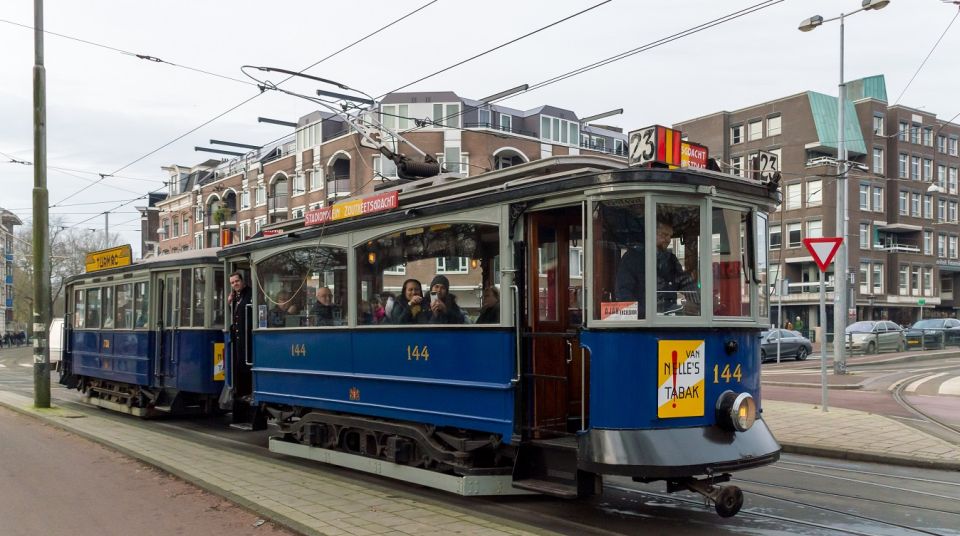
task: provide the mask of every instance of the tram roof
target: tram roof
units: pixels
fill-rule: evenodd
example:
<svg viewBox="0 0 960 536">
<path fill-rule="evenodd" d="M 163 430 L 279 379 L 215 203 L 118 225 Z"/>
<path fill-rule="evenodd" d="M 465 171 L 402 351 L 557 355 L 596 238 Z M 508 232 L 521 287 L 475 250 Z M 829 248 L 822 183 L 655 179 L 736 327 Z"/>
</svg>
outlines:
<svg viewBox="0 0 960 536">
<path fill-rule="evenodd" d="M 79 280 L 112 277 L 125 273 L 147 269 L 161 269 L 202 263 L 213 264 L 219 264 L 218 254 L 219 248 L 203 248 L 205 249 L 183 251 L 135 260 L 127 266 L 94 272 L 88 272 L 71 276 L 65 282 L 69 284 Z"/>
<path fill-rule="evenodd" d="M 677 169 L 626 167 L 623 160 L 605 156 L 589 156 L 578 155 L 549 157 L 469 177 L 457 174 L 443 174 L 435 177 L 411 181 L 377 190 L 377 194 L 399 192 L 399 210 L 308 227 L 304 227 L 302 217 L 270 227 L 284 230 L 282 234 L 246 241 L 220 249 L 219 256 L 224 257 L 270 246 L 354 230 L 375 225 L 384 225 L 411 218 L 411 214 L 422 216 L 453 212 L 487 205 L 555 195 L 560 191 L 572 191 L 629 184 L 660 184 L 677 183 L 680 176 L 684 185 L 722 186 L 724 191 L 776 201 L 777 192 L 766 183 L 716 171 L 688 168 Z M 362 197 L 344 198 L 341 202 Z"/>
</svg>

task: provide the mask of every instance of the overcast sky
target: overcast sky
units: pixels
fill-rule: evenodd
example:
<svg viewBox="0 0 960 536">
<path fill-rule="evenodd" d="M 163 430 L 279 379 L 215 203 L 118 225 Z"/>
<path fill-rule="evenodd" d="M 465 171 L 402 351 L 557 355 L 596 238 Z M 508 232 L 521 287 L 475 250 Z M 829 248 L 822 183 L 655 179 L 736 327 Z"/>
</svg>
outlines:
<svg viewBox="0 0 960 536">
<path fill-rule="evenodd" d="M 317 107 L 298 98 L 267 93 L 147 158 L 128 164 L 259 92 L 253 86 L 135 57 L 49 34 L 44 35 L 47 82 L 48 166 L 82 171 L 71 176 L 51 168 L 48 178 L 51 204 L 57 204 L 105 172 L 131 178 L 109 178 L 51 209 L 51 218 L 103 232 L 103 211 L 162 186 L 162 165 L 193 165 L 208 158 L 192 149 L 214 138 L 260 145 L 289 133 L 289 128 L 256 123 L 258 115 L 293 121 Z M 586 73 L 501 102 L 523 110 L 546 104 L 573 110 L 581 117 L 622 107 L 625 114 L 603 121 L 629 130 L 657 123 L 669 124 L 721 110 L 730 110 L 808 90 L 836 94 L 839 74 L 839 24 L 835 21 L 806 34 L 796 30 L 802 20 L 817 13 L 828 18 L 859 8 L 861 0 L 789 0 Z M 362 2 L 173 0 L 151 3 L 110 0 L 45 0 L 45 30 L 243 80 L 240 65 L 257 64 L 300 70 L 431 0 L 366 0 Z M 480 98 L 523 83 L 533 84 L 757 4 L 760 0 L 613 0 L 584 14 L 418 84 L 407 90 L 451 90 L 464 97 Z M 416 14 L 309 71 L 312 75 L 337 80 L 376 96 L 602 1 L 438 0 Z M 957 5 L 936 0 L 894 0 L 883 10 L 858 13 L 846 23 L 846 79 L 885 74 L 890 102 L 894 103 L 957 12 Z M 32 95 L 33 31 L 0 21 L 0 161 L 32 159 Z M 954 58 L 960 46 L 960 24 L 953 25 L 899 102 L 949 119 L 960 112 L 960 78 Z M 32 167 L 0 162 L 0 207 L 15 211 L 25 222 L 31 220 Z M 139 251 L 138 201 L 111 213 L 110 226 Z M 25 0 L 8 0 L 0 4 L 1 20 L 33 26 L 33 4 Z M 284 87 L 311 94 L 320 85 L 294 80 Z"/>
</svg>

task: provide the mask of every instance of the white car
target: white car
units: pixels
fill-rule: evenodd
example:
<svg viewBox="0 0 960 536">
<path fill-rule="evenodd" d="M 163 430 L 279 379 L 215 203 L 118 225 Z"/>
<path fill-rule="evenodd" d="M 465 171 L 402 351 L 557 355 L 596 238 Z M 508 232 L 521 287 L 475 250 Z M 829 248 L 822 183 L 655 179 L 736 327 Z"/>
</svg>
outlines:
<svg viewBox="0 0 960 536">
<path fill-rule="evenodd" d="M 63 336 L 64 318 L 53 318 L 51 321 L 49 335 L 49 359 L 52 370 L 59 370 L 62 355 L 63 345 Z"/>
</svg>

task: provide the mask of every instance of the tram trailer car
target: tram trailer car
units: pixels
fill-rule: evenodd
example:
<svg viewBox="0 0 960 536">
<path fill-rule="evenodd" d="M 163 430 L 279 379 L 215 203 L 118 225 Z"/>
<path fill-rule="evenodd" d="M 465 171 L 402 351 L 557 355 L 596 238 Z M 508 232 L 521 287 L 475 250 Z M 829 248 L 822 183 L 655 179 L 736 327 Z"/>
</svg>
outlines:
<svg viewBox="0 0 960 536">
<path fill-rule="evenodd" d="M 282 234 L 229 247 L 219 252 L 229 270 L 249 270 L 253 290 L 251 368 L 227 370 L 232 382 L 252 385 L 252 401 L 282 432 L 270 440 L 271 450 L 389 476 L 466 495 L 537 492 L 575 498 L 602 491 L 602 475 L 625 475 L 644 482 L 664 480 L 668 491 L 693 490 L 713 501 L 720 516 L 734 516 L 744 501 L 739 489 L 721 484 L 735 471 L 775 462 L 781 450 L 761 417 L 759 335 L 765 324 L 766 214 L 777 200 L 776 185 L 706 170 L 622 167 L 622 162 L 602 157 L 571 156 L 548 158 L 472 177 L 442 176 L 397 186 L 370 197 L 342 202 L 348 213 L 325 208 L 284 226 Z M 434 299 L 445 305 L 433 312 Z"/>
<path fill-rule="evenodd" d="M 226 287 L 222 264 L 218 259 L 216 249 L 203 249 L 158 256 L 134 262 L 126 266 L 72 276 L 66 283 L 67 313 L 65 323 L 65 345 L 59 383 L 79 390 L 90 404 L 142 417 L 172 414 L 215 412 L 223 386 L 224 316 L 224 294 Z"/>
</svg>

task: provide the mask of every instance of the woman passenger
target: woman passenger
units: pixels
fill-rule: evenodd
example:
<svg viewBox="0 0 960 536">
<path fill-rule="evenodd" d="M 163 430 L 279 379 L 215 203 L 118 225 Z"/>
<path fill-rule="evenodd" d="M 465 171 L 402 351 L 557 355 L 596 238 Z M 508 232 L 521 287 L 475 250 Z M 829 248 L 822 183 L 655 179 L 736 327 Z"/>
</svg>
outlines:
<svg viewBox="0 0 960 536">
<path fill-rule="evenodd" d="M 427 323 L 430 319 L 430 311 L 423 306 L 423 295 L 421 283 L 415 279 L 409 279 L 403 282 L 401 297 L 397 300 L 391 312 L 391 322 L 397 324 L 408 324 Z"/>
</svg>

